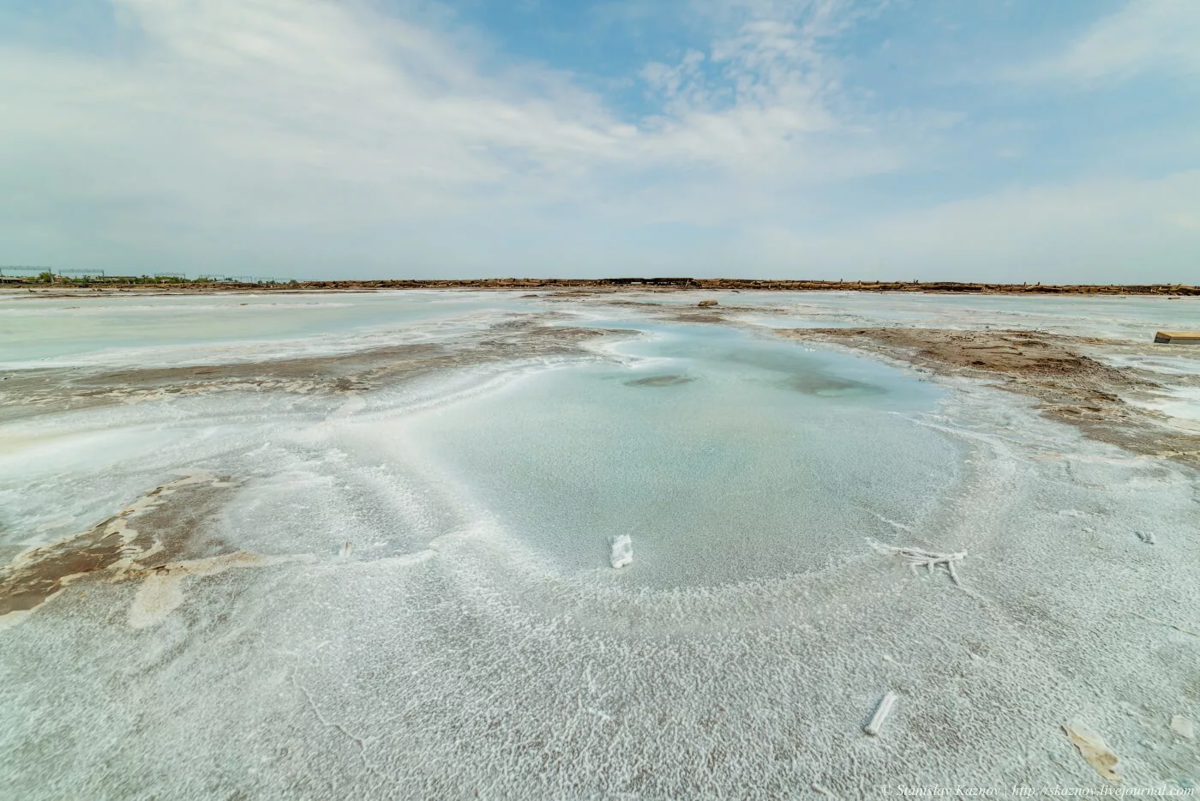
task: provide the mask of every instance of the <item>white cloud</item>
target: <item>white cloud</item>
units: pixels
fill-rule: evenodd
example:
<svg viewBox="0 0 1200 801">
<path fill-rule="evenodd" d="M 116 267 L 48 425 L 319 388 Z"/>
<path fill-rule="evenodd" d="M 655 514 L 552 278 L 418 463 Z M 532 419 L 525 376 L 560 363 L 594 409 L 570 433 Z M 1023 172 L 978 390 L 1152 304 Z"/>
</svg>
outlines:
<svg viewBox="0 0 1200 801">
<path fill-rule="evenodd" d="M 1086 84 L 1094 84 L 1103 80 L 1124 80 L 1143 73 L 1162 72 L 1190 76 L 1200 74 L 1200 3 L 1195 0 L 1130 0 L 1122 9 L 1099 20 L 1068 46 L 1064 52 L 1038 64 L 1020 67 L 1010 72 L 1010 77 L 1029 80 L 1046 79 L 1064 79 Z"/>
<path fill-rule="evenodd" d="M 1190 170 L 1151 180 L 1120 179 L 1086 180 L 1060 185 L 1019 188 L 862 222 L 848 230 L 801 232 L 779 228 L 758 230 L 756 255 L 773 264 L 791 258 L 792 264 L 807 274 L 866 278 L 901 277 L 906 279 L 1101 283 L 1174 282 L 1195 284 L 1200 255 L 1200 170 Z"/>
<path fill-rule="evenodd" d="M 317 0 L 112 0 L 124 23 L 139 32 L 138 44 L 115 58 L 9 48 L 0 54 L 6 64 L 0 82 L 7 109 L 0 128 L 6 146 L 0 164 L 31 191 L 24 200 L 7 199 L 8 241 L 24 246 L 25 256 L 77 260 L 122 248 L 129 254 L 170 252 L 172 243 L 151 244 L 158 235 L 209 259 L 240 245 L 244 253 L 282 247 L 274 237 L 287 230 L 298 242 L 390 225 L 429 237 L 465 218 L 503 227 L 506 215 L 537 215 L 546 204 L 594 202 L 623 225 L 644 212 L 657 219 L 712 218 L 731 194 L 725 182 L 767 179 L 793 185 L 894 168 L 898 157 L 860 126 L 856 131 L 829 106 L 837 87 L 812 46 L 833 6 L 823 2 L 801 12 L 806 25 L 754 15 L 732 35 L 715 41 L 708 54 L 692 53 L 676 68 L 648 67 L 644 74 L 664 94 L 663 113 L 647 120 L 626 120 L 564 75 L 545 69 L 484 63 L 449 35 L 355 5 Z M 653 191 L 645 172 L 688 184 L 688 197 Z M 637 192 L 648 188 L 658 199 L 653 209 L 638 210 Z M 698 74 L 707 62 L 721 73 L 710 86 Z M 621 211 L 612 199 L 633 197 L 630 208 Z M 838 142 L 817 136 L 838 133 Z"/>
<path fill-rule="evenodd" d="M 80 261 L 115 252 L 151 259 L 168 252 L 219 258 L 223 252 L 288 252 L 294 240 L 331 255 L 348 248 L 342 234 L 390 225 L 400 231 L 420 230 L 423 223 L 479 213 L 486 203 L 519 202 L 527 192 L 565 190 L 546 183 L 568 179 L 584 163 L 621 157 L 620 143 L 634 134 L 588 95 L 548 75 L 487 75 L 449 41 L 431 31 L 335 3 L 280 0 L 181 2 L 170 0 L 118 0 L 117 6 L 144 34 L 144 45 L 115 59 L 10 48 L 1 54 L 0 95 L 6 97 L 0 166 L 17 191 L 4 193 L 5 240 L 26 258 Z M 399 234 L 397 244 L 407 250 L 409 237 Z"/>
<path fill-rule="evenodd" d="M 973 244 L 992 254 L 1013 250 L 988 220 L 1015 219 L 1027 242 L 1083 236 L 1082 252 L 1106 232 L 1069 213 L 1076 199 L 1087 209 L 1092 197 L 1066 190 L 1031 190 L 1021 201 L 986 198 L 881 220 L 861 230 L 845 226 L 799 235 L 830 215 L 828 196 L 860 177 L 902 170 L 960 115 L 899 109 L 883 114 L 857 104 L 842 86 L 841 66 L 827 46 L 864 12 L 839 0 L 692 0 L 712 40 L 667 63 L 650 64 L 640 71 L 658 111 L 641 119 L 629 118 L 562 72 L 514 63 L 483 41 L 435 25 L 384 15 L 355 0 L 110 0 L 131 32 L 125 50 L 101 55 L 0 45 L 0 95 L 6 102 L 0 121 L 0 239 L 4 261 L 93 267 L 290 274 L 569 274 L 666 269 L 683 272 L 786 274 L 818 257 L 835 274 L 867 263 L 907 270 L 913 262 L 966 263 Z M 1169 220 L 1196 221 L 1196 208 L 1185 203 L 1158 218 L 1148 212 L 1175 190 L 1168 182 L 1144 185 L 1142 206 L 1105 205 L 1109 232 L 1134 219 L 1174 241 L 1196 229 Z M 1024 202 L 1045 212 L 1044 222 L 1021 217 Z M 687 227 L 687 237 L 668 233 L 675 224 Z"/>
</svg>

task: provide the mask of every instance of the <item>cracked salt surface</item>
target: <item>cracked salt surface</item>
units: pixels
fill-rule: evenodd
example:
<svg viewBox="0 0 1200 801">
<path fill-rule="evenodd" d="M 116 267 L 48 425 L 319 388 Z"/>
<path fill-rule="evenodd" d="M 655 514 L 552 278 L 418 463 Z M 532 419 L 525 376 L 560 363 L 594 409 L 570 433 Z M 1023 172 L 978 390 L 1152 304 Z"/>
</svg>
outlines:
<svg viewBox="0 0 1200 801">
<path fill-rule="evenodd" d="M 1184 788 L 1200 774 L 1200 749 L 1169 722 L 1200 716 L 1200 530 L 1194 470 L 1100 444 L 1034 413 L 1030 401 L 960 379 L 927 383 L 875 363 L 729 330 L 641 322 L 642 336 L 567 360 L 454 371 L 359 395 L 301 399 L 227 392 L 28 418 L 0 426 L 0 546 L 73 537 L 187 470 L 236 478 L 212 514 L 190 521 L 165 498 L 156 518 L 130 516 L 128 527 L 168 519 L 194 543 L 185 592 L 99 576 L 79 578 L 0 635 L 0 786 L 17 798 L 131 797 L 709 797 L 883 796 L 900 784 L 1104 787 L 1108 783 L 1063 729 L 1087 733 L 1100 765 L 1131 787 Z M 953 563 L 961 588 L 942 569 L 917 571 L 876 544 L 913 553 L 970 555 Z M 638 558 L 614 572 L 609 537 L 630 535 Z M 273 562 L 254 570 L 219 570 L 242 552 Z M 887 696 L 896 699 L 874 737 L 863 733 Z M 689 381 L 629 382 L 656 376 L 687 376 Z"/>
</svg>

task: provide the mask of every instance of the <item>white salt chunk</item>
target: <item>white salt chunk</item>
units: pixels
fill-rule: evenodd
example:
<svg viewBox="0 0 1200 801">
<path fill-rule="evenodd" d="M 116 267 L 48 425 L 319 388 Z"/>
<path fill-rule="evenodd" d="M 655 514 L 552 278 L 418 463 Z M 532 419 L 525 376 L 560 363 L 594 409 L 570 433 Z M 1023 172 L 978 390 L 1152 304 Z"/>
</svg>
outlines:
<svg viewBox="0 0 1200 801">
<path fill-rule="evenodd" d="M 864 729 L 865 733 L 872 736 L 877 736 L 885 720 L 890 713 L 897 699 L 896 694 L 889 691 L 885 695 L 876 710 L 870 721 Z"/>
<path fill-rule="evenodd" d="M 610 560 L 612 568 L 617 569 L 622 568 L 632 563 L 632 541 L 630 535 L 620 535 L 612 538 L 611 545 L 611 555 Z"/>
</svg>

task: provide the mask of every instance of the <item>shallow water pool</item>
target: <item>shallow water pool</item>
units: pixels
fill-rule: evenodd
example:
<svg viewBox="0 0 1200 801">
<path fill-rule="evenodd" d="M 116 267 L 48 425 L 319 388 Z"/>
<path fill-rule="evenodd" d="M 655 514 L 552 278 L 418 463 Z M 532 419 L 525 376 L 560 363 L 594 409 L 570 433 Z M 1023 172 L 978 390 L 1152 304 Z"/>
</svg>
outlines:
<svg viewBox="0 0 1200 801">
<path fill-rule="evenodd" d="M 632 535 L 637 557 L 625 580 L 648 585 L 736 582 L 814 569 L 860 548 L 864 538 L 893 536 L 891 521 L 915 526 L 957 487 L 961 450 L 953 440 L 919 423 L 916 417 L 934 409 L 942 392 L 908 374 L 862 359 L 803 348 L 720 327 L 645 326 L 643 337 L 614 348 L 625 364 L 588 364 L 531 375 L 494 394 L 418 415 L 386 433 L 457 486 L 456 494 L 484 507 L 512 535 L 528 542 L 565 571 L 603 569 L 609 536 Z"/>
</svg>

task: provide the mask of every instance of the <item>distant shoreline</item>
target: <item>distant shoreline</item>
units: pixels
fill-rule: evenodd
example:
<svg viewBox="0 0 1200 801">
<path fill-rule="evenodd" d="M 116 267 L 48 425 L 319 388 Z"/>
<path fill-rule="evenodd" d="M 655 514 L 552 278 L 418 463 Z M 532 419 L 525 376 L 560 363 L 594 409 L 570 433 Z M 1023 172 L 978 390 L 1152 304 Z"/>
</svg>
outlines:
<svg viewBox="0 0 1200 801">
<path fill-rule="evenodd" d="M 878 282 L 822 280 L 762 280 L 715 278 L 534 279 L 502 278 L 498 279 L 440 279 L 338 280 L 277 283 L 213 282 L 197 283 L 125 283 L 100 280 L 76 283 L 5 282 L 3 288 L 36 290 L 51 293 L 88 291 L 136 291 L 150 293 L 183 293 L 254 290 L 276 292 L 313 291 L 350 291 L 412 289 L 469 289 L 601 292 L 637 290 L 663 292 L 686 291 L 811 291 L 904 292 L 947 294 L 1103 295 L 1109 296 L 1142 295 L 1173 297 L 1200 296 L 1200 287 L 1178 284 L 1121 285 L 1117 284 L 1091 285 L 1019 284 L 942 282 Z"/>
</svg>

